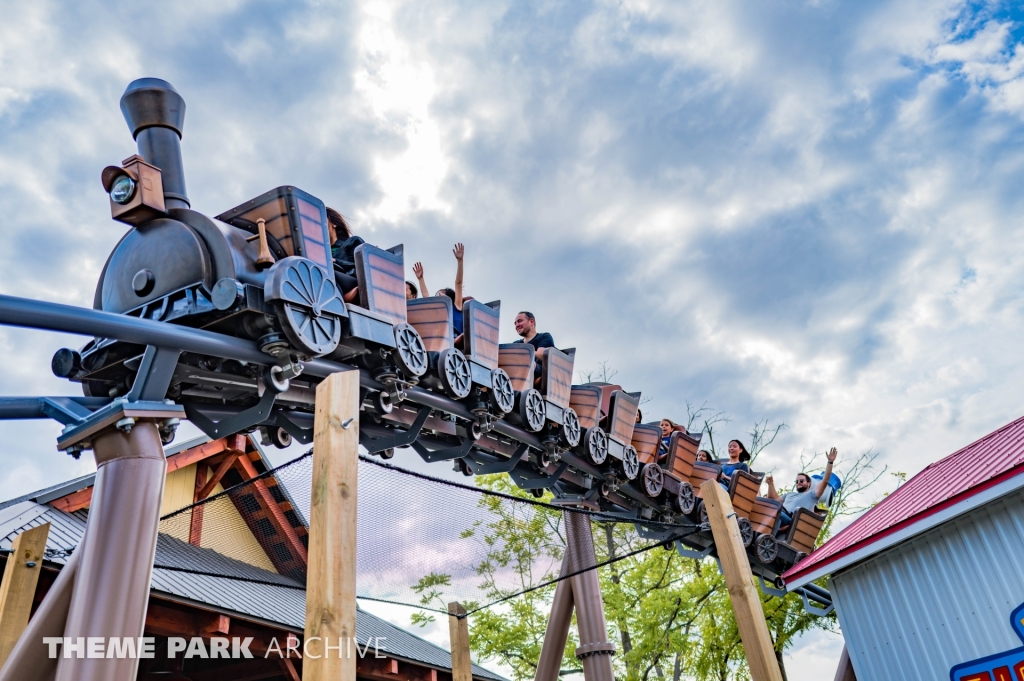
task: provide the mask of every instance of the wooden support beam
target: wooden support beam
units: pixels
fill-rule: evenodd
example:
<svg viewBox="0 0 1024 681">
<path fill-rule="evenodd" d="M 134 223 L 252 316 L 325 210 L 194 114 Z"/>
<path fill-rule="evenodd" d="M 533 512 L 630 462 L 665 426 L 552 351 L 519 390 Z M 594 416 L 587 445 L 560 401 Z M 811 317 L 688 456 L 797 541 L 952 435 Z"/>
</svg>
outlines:
<svg viewBox="0 0 1024 681">
<path fill-rule="evenodd" d="M 365 679 L 376 681 L 452 681 L 453 676 L 444 670 L 439 670 L 410 662 L 396 660 L 392 658 L 382 659 L 376 658 L 372 648 L 365 657 L 357 659 L 357 673 L 360 680 Z"/>
<path fill-rule="evenodd" d="M 200 505 L 191 509 L 191 513 L 189 537 L 189 543 L 195 546 L 201 546 L 203 516 L 206 505 Z M 197 464 L 195 480 L 193 504 L 201 500 L 200 493 L 204 487 L 206 482 L 208 471 L 208 467 L 203 464 Z"/>
<path fill-rule="evenodd" d="M 314 441 L 306 602 L 305 638 L 309 650 L 303 661 L 303 681 L 356 681 L 356 655 L 348 653 L 349 645 L 342 645 L 345 654 L 324 655 L 323 639 L 328 638 L 334 645 L 354 639 L 356 632 L 356 574 L 358 454 L 359 436 L 359 371 L 331 374 L 317 386 L 314 422 Z"/>
<path fill-rule="evenodd" d="M 278 678 L 282 675 L 282 668 L 272 659 L 255 658 L 257 659 L 247 660 L 235 664 L 202 671 L 188 671 L 188 678 L 192 681 L 223 681 L 227 679 L 234 681 L 256 681 L 261 679 Z"/>
<path fill-rule="evenodd" d="M 743 546 L 738 524 L 727 492 L 715 480 L 709 480 L 699 486 L 711 526 L 716 548 L 731 601 L 738 629 L 747 659 L 752 681 L 783 681 L 763 610 L 758 590 L 754 582 L 746 552 Z"/>
<path fill-rule="evenodd" d="M 301 681 L 301 677 L 298 672 L 293 661 L 286 657 L 278 660 L 280 669 L 287 680 L 288 681 Z"/>
<path fill-rule="evenodd" d="M 90 506 L 92 497 L 93 487 L 91 486 L 51 501 L 49 505 L 54 508 L 69 513 L 73 513 L 77 511 Z"/>
<path fill-rule="evenodd" d="M 4 664 L 28 624 L 30 616 L 50 527 L 49 522 L 25 531 L 15 538 L 12 545 L 12 553 L 8 555 L 5 569 L 0 587 L 0 668 Z"/>
<path fill-rule="evenodd" d="M 217 455 L 225 451 L 228 445 L 226 438 L 221 438 L 183 451 L 171 456 L 167 460 L 167 471 L 170 473 L 190 465 Z"/>
<path fill-rule="evenodd" d="M 221 462 L 212 476 L 208 478 L 201 489 L 197 492 L 195 501 L 200 501 L 208 497 L 216 485 L 220 483 L 224 476 L 232 467 L 242 454 L 236 451 L 228 454 Z M 197 477 L 197 486 L 198 484 L 198 475 Z"/>
<path fill-rule="evenodd" d="M 470 651 L 468 621 L 465 608 L 458 602 L 448 603 L 451 657 L 453 681 L 472 681 L 472 665 Z"/>
<path fill-rule="evenodd" d="M 274 550 L 274 545 L 280 542 L 276 539 L 271 540 L 256 528 L 251 526 L 254 535 L 280 573 L 289 574 L 295 571 L 304 571 L 308 564 L 308 555 L 307 550 L 268 487 L 264 479 L 254 480 L 252 487 L 256 497 L 260 500 L 262 508 L 267 510 L 263 516 L 272 526 L 276 536 L 280 535 L 291 558 L 284 557 Z M 244 479 L 251 480 L 259 475 L 252 462 L 248 457 L 243 455 L 238 457 L 236 470 L 240 470 Z M 258 515 L 249 513 L 250 517 L 259 517 Z"/>
</svg>

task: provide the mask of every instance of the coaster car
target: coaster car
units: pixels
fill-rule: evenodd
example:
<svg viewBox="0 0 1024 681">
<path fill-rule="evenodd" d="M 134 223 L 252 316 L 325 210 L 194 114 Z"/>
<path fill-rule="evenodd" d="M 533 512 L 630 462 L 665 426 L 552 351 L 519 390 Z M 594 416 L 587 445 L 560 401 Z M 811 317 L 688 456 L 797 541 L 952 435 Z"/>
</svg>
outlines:
<svg viewBox="0 0 1024 681">
<path fill-rule="evenodd" d="M 759 563 L 774 570 L 780 574 L 799 561 L 814 549 L 815 543 L 827 516 L 827 511 L 799 509 L 795 513 L 790 527 L 782 534 L 778 534 L 782 505 L 780 501 L 758 496 L 751 510 L 750 519 L 753 534 L 752 551 L 753 558 Z"/>
<path fill-rule="evenodd" d="M 640 393 L 626 393 L 620 386 L 606 383 L 590 383 L 571 387 L 569 403 L 579 418 L 581 436 L 574 450 L 601 470 L 605 481 L 602 489 L 606 496 L 617 491 L 622 485 L 639 477 L 641 464 L 636 451 L 632 444 L 632 439 L 640 397 Z"/>
<path fill-rule="evenodd" d="M 428 358 L 428 370 L 420 380 L 420 385 L 442 391 L 453 399 L 466 403 L 477 418 L 479 428 L 475 433 L 486 432 L 493 419 L 498 419 L 513 410 L 515 397 L 511 379 L 498 365 L 498 335 L 500 302 L 496 301 L 485 305 L 473 300 L 466 303 L 463 310 L 465 329 L 462 340 L 465 353 L 454 345 L 452 318 L 454 306 L 446 295 L 405 301 L 411 326 L 421 335 Z"/>
<path fill-rule="evenodd" d="M 580 418 L 570 405 L 575 348 L 561 350 L 546 347 L 538 383 L 536 379 L 536 350 L 529 343 L 513 343 L 499 345 L 498 365 L 510 378 L 514 394 L 514 408 L 508 418 L 511 422 L 520 424 L 529 432 L 542 433 L 542 439 L 549 454 L 579 445 L 581 436 Z"/>
</svg>

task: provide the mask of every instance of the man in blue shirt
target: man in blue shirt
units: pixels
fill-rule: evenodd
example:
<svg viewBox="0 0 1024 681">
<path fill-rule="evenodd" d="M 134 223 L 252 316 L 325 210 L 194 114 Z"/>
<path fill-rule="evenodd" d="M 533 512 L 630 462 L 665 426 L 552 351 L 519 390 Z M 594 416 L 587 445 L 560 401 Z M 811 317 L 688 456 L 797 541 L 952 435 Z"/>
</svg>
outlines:
<svg viewBox="0 0 1024 681">
<path fill-rule="evenodd" d="M 516 343 L 529 343 L 535 348 L 538 361 L 535 364 L 535 376 L 539 377 L 542 372 L 542 366 L 540 362 L 543 358 L 544 349 L 554 347 L 553 337 L 547 332 L 540 333 L 536 332 L 536 321 L 533 313 L 526 311 L 522 311 L 517 314 L 514 322 L 516 331 L 521 337 Z"/>
</svg>

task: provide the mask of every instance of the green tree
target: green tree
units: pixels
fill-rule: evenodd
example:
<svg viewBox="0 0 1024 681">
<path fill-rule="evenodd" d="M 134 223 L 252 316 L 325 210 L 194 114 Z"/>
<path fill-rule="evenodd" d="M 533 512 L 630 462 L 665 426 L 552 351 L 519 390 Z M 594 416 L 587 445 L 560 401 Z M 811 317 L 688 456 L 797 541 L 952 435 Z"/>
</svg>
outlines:
<svg viewBox="0 0 1024 681">
<path fill-rule="evenodd" d="M 693 678 L 703 680 L 747 679 L 749 675 L 725 583 L 714 561 L 683 559 L 676 551 L 655 548 L 599 568 L 609 634 L 619 647 L 614 663 L 617 677 L 632 680 Z M 471 615 L 471 646 L 476 656 L 508 666 L 516 679 L 532 679 L 542 645 L 554 589 L 553 584 L 511 596 L 553 579 L 566 544 L 560 510 L 510 503 L 495 496 L 480 498 L 492 518 L 465 534 L 466 539 L 480 542 L 486 557 L 476 567 L 487 600 L 510 599 Z M 835 615 L 819 618 L 805 612 L 801 598 L 794 593 L 779 599 L 762 594 L 763 607 L 784 677 L 783 653 L 799 634 L 813 628 L 835 630 Z M 877 455 L 868 452 L 839 467 L 845 484 L 835 498 L 819 542 L 830 536 L 835 519 L 864 509 L 854 503 L 874 488 L 886 471 L 877 467 Z M 594 540 L 599 562 L 626 555 L 652 543 L 639 537 L 631 524 L 594 522 Z M 424 605 L 440 606 L 446 575 L 427 575 L 418 586 Z M 503 474 L 476 478 L 481 487 L 526 499 L 533 499 Z M 773 441 L 783 425 L 772 426 L 762 420 L 750 431 L 754 457 Z M 573 626 L 563 659 L 563 670 L 581 669 L 573 653 L 577 644 Z M 802 469 L 812 471 L 821 454 L 801 462 Z M 713 424 L 725 421 L 721 414 L 712 414 L 704 420 Z M 422 624 L 432 618 L 421 612 L 413 620 Z"/>
</svg>

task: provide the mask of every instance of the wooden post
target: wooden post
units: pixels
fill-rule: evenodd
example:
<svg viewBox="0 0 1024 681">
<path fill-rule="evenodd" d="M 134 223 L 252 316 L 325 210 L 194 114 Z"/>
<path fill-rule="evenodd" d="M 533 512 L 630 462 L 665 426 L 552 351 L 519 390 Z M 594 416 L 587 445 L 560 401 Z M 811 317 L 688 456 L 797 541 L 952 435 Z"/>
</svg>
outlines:
<svg viewBox="0 0 1024 681">
<path fill-rule="evenodd" d="M 748 662 L 751 677 L 753 681 L 783 681 L 764 615 L 758 590 L 755 584 L 728 492 L 717 481 L 708 480 L 700 486 L 715 542 L 717 552 L 730 597 L 740 635 Z"/>
<path fill-rule="evenodd" d="M 12 545 L 12 553 L 8 556 L 0 588 L 0 668 L 4 664 L 28 624 L 50 526 L 49 522 L 40 526 L 27 530 L 16 537 Z"/>
<path fill-rule="evenodd" d="M 472 681 L 472 671 L 469 638 L 468 621 L 465 608 L 457 602 L 448 603 L 452 673 L 453 681 Z"/>
<path fill-rule="evenodd" d="M 357 496 L 359 429 L 359 371 L 332 374 L 317 386 L 314 425 L 314 443 L 306 598 L 305 642 L 307 648 L 303 660 L 302 677 L 304 681 L 356 681 L 355 627 L 356 613 L 356 588 Z"/>
</svg>

